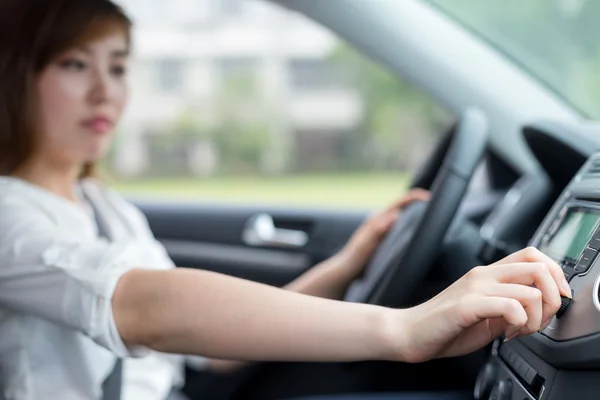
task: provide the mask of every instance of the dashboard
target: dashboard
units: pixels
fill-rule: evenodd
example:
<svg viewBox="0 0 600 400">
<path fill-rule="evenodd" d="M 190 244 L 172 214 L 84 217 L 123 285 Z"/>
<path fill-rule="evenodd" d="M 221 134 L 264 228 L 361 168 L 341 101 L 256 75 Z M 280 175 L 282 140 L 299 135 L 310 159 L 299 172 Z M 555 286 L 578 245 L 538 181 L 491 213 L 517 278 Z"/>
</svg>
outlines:
<svg viewBox="0 0 600 400">
<path fill-rule="evenodd" d="M 482 226 L 482 235 L 492 242 L 511 243 L 515 236 L 515 227 L 522 216 L 535 226 L 533 236 L 528 242 L 556 261 L 562 268 L 573 290 L 573 301 L 565 301 L 561 310 L 543 332 L 505 342 L 501 340 L 494 341 L 488 360 L 479 373 L 475 387 L 475 398 L 483 400 L 531 400 L 600 399 L 600 150 L 600 130 L 596 125 L 577 127 L 545 123 L 525 128 L 524 135 L 532 151 L 539 161 L 543 171 L 539 176 L 529 176 L 519 179 Z"/>
</svg>

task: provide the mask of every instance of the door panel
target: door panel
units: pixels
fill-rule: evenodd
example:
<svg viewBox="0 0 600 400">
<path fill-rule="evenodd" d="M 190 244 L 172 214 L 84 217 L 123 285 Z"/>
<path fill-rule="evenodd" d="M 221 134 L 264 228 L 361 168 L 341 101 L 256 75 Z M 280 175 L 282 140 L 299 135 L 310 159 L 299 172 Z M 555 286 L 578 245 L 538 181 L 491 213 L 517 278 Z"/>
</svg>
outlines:
<svg viewBox="0 0 600 400">
<path fill-rule="evenodd" d="M 180 267 L 200 268 L 273 285 L 281 286 L 289 282 L 312 266 L 334 254 L 340 249 L 366 216 L 366 212 L 305 209 L 301 210 L 269 207 L 243 207 L 203 204 L 176 203 L 133 201 L 146 216 L 157 239 L 164 245 L 173 261 Z M 245 242 L 243 233 L 251 219 L 260 214 L 267 214 L 272 218 L 275 228 L 306 232 L 308 239 L 307 244 L 297 248 L 273 245 L 252 245 Z"/>
</svg>

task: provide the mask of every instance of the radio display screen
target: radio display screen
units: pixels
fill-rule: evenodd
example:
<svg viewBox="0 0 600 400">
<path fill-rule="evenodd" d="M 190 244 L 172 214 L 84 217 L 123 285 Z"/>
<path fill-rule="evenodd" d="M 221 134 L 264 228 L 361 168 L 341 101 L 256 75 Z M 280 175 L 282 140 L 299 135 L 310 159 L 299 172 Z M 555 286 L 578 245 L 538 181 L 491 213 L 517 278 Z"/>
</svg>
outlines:
<svg viewBox="0 0 600 400">
<path fill-rule="evenodd" d="M 596 226 L 600 220 L 600 213 L 575 208 L 569 210 L 556 232 L 546 243 L 541 246 L 540 251 L 559 262 L 564 261 L 569 261 L 576 262 L 583 251 L 586 247 L 595 231 Z"/>
</svg>

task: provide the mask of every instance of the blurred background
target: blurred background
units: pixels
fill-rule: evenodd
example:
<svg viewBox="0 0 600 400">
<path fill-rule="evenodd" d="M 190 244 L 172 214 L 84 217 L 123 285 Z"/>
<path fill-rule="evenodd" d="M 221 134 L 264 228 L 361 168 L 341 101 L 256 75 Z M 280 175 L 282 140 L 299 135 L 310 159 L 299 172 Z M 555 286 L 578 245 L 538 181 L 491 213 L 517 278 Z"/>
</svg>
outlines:
<svg viewBox="0 0 600 400">
<path fill-rule="evenodd" d="M 130 71 L 133 98 L 104 169 L 114 185 L 127 195 L 245 204 L 249 202 L 344 207 L 376 207 L 389 202 L 405 189 L 411 172 L 426 158 L 437 137 L 456 120 L 441 105 L 400 78 L 394 77 L 323 28 L 303 16 L 262 0 L 117 0 L 135 20 L 134 53 Z M 488 43 L 585 114 L 596 118 L 600 117 L 600 52 L 598 48 L 600 0 L 504 0 L 424 0 Z"/>
<path fill-rule="evenodd" d="M 119 0 L 135 21 L 133 61 L 128 72 L 133 92 L 131 102 L 105 166 L 108 175 L 119 190 L 130 195 L 246 203 L 250 202 L 329 206 L 381 206 L 393 200 L 406 187 L 406 174 L 424 159 L 436 136 L 451 124 L 453 118 L 427 97 L 406 82 L 399 81 L 321 27 L 302 16 L 261 0 Z"/>
</svg>

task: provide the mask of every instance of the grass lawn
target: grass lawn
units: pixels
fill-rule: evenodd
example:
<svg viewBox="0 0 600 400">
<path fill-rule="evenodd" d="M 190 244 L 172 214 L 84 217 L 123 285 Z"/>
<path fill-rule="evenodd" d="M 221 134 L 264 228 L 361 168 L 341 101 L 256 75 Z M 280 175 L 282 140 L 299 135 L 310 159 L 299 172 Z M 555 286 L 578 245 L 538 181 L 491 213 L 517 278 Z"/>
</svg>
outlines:
<svg viewBox="0 0 600 400">
<path fill-rule="evenodd" d="M 239 204 L 263 204 L 305 206 L 319 206 L 340 208 L 368 208 L 385 206 L 406 190 L 409 181 L 406 173 L 390 174 L 376 174 L 302 175 L 273 178 L 249 177 L 225 177 L 204 179 L 200 178 L 173 178 L 121 181 L 113 182 L 113 186 L 125 195 L 137 198 L 144 198 Z"/>
</svg>

